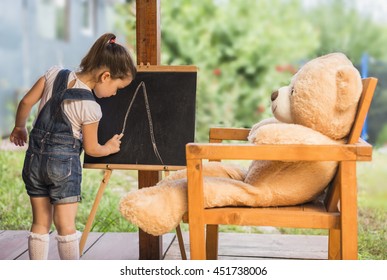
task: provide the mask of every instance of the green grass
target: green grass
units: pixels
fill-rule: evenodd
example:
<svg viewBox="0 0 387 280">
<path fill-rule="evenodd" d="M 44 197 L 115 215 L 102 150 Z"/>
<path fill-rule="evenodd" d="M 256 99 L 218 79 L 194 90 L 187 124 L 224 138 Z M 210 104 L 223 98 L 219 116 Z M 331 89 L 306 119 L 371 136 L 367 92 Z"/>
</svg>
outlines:
<svg viewBox="0 0 387 280">
<path fill-rule="evenodd" d="M 24 157 L 24 152 L 0 151 L 0 229 L 5 230 L 29 230 L 31 223 L 31 212 L 29 198 L 25 190 L 21 175 Z M 137 186 L 137 175 L 136 171 L 124 171 L 114 170 L 108 185 L 101 200 L 93 225 L 92 231 L 103 232 L 131 232 L 139 230 L 123 218 L 118 211 L 118 206 L 120 198 L 132 188 Z M 83 201 L 80 203 L 77 218 L 77 229 L 83 230 L 94 201 L 104 173 L 100 170 L 88 169 L 83 169 L 82 193 Z"/>
<path fill-rule="evenodd" d="M 13 229 L 17 230 L 22 229 L 28 229 L 30 225 L 31 215 L 31 211 L 29 207 L 29 199 L 25 192 L 23 182 L 21 176 L 21 172 L 24 155 L 24 152 L 14 152 L 0 151 L 0 229 Z"/>
<path fill-rule="evenodd" d="M 384 148 L 384 153 L 378 152 L 374 152 L 372 162 L 363 162 L 358 164 L 358 195 L 359 217 L 359 257 L 362 259 L 372 259 L 387 260 L 387 152 Z"/>
<path fill-rule="evenodd" d="M 386 185 L 387 179 L 387 154 L 375 151 L 373 161 L 358 164 L 358 193 L 359 215 L 359 259 L 387 259 L 387 189 Z M 0 230 L 28 230 L 31 222 L 31 211 L 28 197 L 25 191 L 21 175 L 24 156 L 24 152 L 6 151 L 0 151 Z M 132 189 L 137 187 L 137 171 L 126 171 L 114 170 L 99 206 L 93 226 L 92 231 L 101 232 L 133 232 L 139 230 L 123 218 L 118 211 L 118 204 L 122 196 Z M 103 176 L 103 170 L 83 169 L 83 175 L 82 192 L 83 200 L 79 207 L 77 219 L 77 228 L 82 231 L 85 224 Z M 220 226 L 220 231 L 227 232 L 262 233 L 261 227 Z M 278 232 L 294 234 L 327 234 L 327 230 L 285 229 L 280 227 Z M 188 230 L 188 226 L 183 224 L 183 230 Z"/>
</svg>

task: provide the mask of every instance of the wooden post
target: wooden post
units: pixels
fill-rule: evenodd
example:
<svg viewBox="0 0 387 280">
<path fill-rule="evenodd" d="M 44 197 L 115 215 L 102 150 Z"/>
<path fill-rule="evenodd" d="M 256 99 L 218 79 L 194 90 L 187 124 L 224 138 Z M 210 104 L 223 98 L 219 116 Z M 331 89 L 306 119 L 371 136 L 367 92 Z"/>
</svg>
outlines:
<svg viewBox="0 0 387 280">
<path fill-rule="evenodd" d="M 160 42 L 161 38 L 160 25 L 160 0 L 149 0 L 145 1 L 141 0 L 136 0 L 136 40 L 137 60 L 137 64 L 140 65 L 141 63 L 145 64 L 149 63 L 152 65 L 160 65 Z"/>
<path fill-rule="evenodd" d="M 136 39 L 137 61 L 138 66 L 141 64 L 160 65 L 160 41 L 161 37 L 160 26 L 160 0 L 136 0 Z M 156 237 L 147 234 L 141 230 L 139 232 L 139 259 L 143 260 L 162 259 L 162 236 Z M 161 171 L 148 171 L 138 170 L 138 180 L 139 188 L 148 187 L 156 184 L 161 178 Z M 157 208 L 157 205 L 152 206 Z"/>
</svg>

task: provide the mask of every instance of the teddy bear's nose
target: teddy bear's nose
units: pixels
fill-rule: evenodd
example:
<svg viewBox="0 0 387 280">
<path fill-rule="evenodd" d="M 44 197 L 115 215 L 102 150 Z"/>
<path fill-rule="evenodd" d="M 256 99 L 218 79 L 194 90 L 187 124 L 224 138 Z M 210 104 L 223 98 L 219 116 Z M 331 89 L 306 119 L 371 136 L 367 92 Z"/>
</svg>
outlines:
<svg viewBox="0 0 387 280">
<path fill-rule="evenodd" d="M 278 91 L 274 91 L 271 96 L 271 101 L 277 100 L 276 99 L 278 96 Z"/>
</svg>

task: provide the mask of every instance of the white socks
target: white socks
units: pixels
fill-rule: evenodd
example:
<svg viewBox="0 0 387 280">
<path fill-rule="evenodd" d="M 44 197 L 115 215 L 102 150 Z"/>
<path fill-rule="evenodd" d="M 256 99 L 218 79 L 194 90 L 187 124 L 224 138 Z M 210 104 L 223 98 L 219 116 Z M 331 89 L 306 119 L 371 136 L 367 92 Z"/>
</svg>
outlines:
<svg viewBox="0 0 387 280">
<path fill-rule="evenodd" d="M 28 240 L 29 258 L 32 260 L 47 260 L 48 256 L 49 242 L 49 234 L 39 234 L 31 232 L 30 233 Z"/>
<path fill-rule="evenodd" d="M 61 260 L 78 260 L 80 256 L 79 253 L 79 244 L 80 232 L 77 231 L 76 233 L 64 236 L 58 235 L 56 238 L 58 242 L 58 247 L 59 255 Z M 49 234 L 39 234 L 31 232 L 30 233 L 28 240 L 29 258 L 32 260 L 47 260 L 48 256 L 49 246 Z"/>
<path fill-rule="evenodd" d="M 79 251 L 79 233 L 78 231 L 73 234 L 64 236 L 61 236 L 59 234 L 56 238 L 58 242 L 58 247 L 59 255 L 61 260 L 78 260 L 80 256 Z"/>
</svg>

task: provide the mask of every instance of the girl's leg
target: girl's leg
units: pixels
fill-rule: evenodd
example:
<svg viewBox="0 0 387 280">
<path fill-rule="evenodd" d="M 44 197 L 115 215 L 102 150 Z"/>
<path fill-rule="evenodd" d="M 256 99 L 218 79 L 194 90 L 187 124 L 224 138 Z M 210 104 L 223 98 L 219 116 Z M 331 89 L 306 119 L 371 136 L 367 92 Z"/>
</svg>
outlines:
<svg viewBox="0 0 387 280">
<path fill-rule="evenodd" d="M 78 203 L 67 203 L 63 204 L 58 204 L 54 205 L 54 223 L 58 232 L 57 241 L 58 239 L 58 249 L 61 260 L 70 260 L 79 259 L 79 235 L 76 230 L 75 223 L 76 214 L 77 214 Z"/>
<path fill-rule="evenodd" d="M 30 200 L 32 208 L 33 218 L 33 222 L 31 228 L 31 232 L 28 241 L 29 256 L 31 260 L 42 260 L 47 259 L 48 255 L 49 243 L 49 232 L 52 221 L 52 206 L 48 197 L 30 197 Z"/>
</svg>

